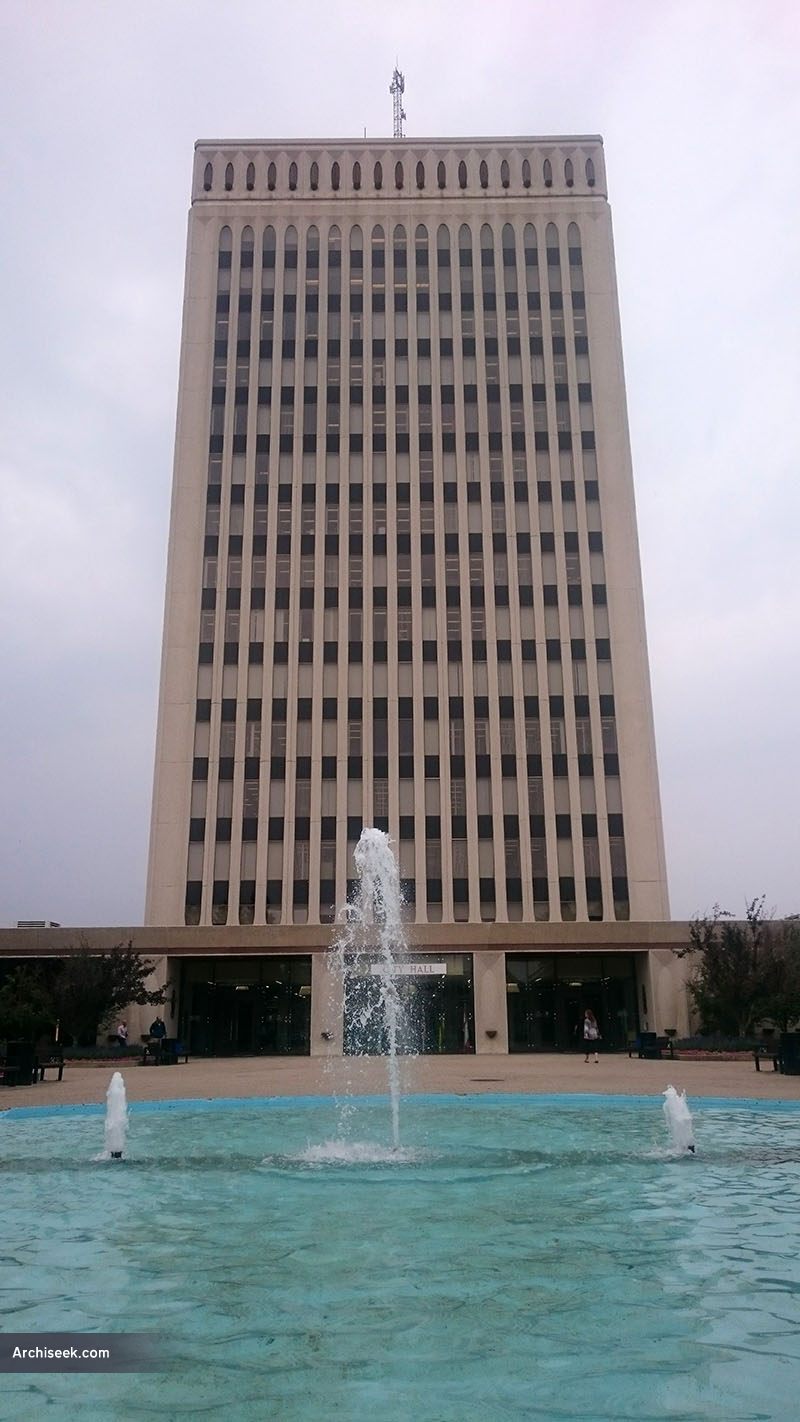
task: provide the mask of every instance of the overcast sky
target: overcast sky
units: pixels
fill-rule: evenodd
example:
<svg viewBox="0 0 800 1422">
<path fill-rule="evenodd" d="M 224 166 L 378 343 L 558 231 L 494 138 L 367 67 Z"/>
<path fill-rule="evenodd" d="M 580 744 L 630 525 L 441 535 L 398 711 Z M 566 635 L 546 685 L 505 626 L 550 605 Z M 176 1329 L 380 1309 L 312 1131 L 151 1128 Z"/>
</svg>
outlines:
<svg viewBox="0 0 800 1422">
<path fill-rule="evenodd" d="M 800 910 L 798 882 L 798 431 L 798 172 L 800 7 L 792 0 L 573 0 L 572 4 L 412 0 L 276 4 L 273 0 L 6 1 L 0 23 L 0 142 L 3 160 L 0 500 L 0 923 L 48 917 L 66 924 L 137 924 L 142 920 L 156 713 L 186 223 L 193 141 L 198 138 L 386 135 L 391 132 L 390 78 L 396 56 L 405 72 L 408 135 L 600 133 L 604 135 L 615 235 L 672 914 L 683 918 L 719 902 L 735 911 L 761 892 L 778 912 Z"/>
</svg>

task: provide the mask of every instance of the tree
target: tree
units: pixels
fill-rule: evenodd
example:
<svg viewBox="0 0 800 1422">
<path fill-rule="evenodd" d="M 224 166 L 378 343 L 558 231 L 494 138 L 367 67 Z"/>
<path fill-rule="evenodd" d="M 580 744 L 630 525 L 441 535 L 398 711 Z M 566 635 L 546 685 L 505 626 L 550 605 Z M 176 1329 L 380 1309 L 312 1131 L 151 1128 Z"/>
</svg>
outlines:
<svg viewBox="0 0 800 1422">
<path fill-rule="evenodd" d="M 772 992 L 767 997 L 764 1016 L 771 1020 L 782 1031 L 786 1031 L 800 1019 L 800 921 L 797 916 L 791 916 L 771 926 L 773 934 L 772 950 L 774 959 Z"/>
<path fill-rule="evenodd" d="M 0 1038 L 7 1040 L 19 1039 L 34 1042 L 46 1032 L 52 1033 L 57 1019 L 51 990 L 41 970 L 21 966 L 14 969 L 0 987 Z"/>
<path fill-rule="evenodd" d="M 145 984 L 155 965 L 134 951 L 132 942 L 117 945 L 108 952 L 95 952 L 82 940 L 80 946 L 67 957 L 53 985 L 53 999 L 63 1032 L 80 1045 L 94 1045 L 100 1028 L 114 1015 L 120 1013 L 131 1004 L 154 1005 L 164 1003 L 166 990 L 148 990 Z"/>
<path fill-rule="evenodd" d="M 690 929 L 690 946 L 676 951 L 678 956 L 692 959 L 692 973 L 688 985 L 704 1031 L 741 1038 L 751 1035 L 756 1025 L 766 1018 L 784 1024 L 800 1015 L 800 932 L 786 933 L 786 923 L 776 924 L 766 915 L 763 898 L 748 903 L 744 921 L 734 921 L 730 914 L 716 906 L 710 916 L 694 919 Z"/>
</svg>

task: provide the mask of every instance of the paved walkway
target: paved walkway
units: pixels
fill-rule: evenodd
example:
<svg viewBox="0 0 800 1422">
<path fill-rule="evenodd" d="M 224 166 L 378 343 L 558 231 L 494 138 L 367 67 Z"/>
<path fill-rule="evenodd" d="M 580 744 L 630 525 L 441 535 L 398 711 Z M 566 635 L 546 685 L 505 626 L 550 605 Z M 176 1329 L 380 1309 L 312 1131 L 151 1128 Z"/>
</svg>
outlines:
<svg viewBox="0 0 800 1422">
<path fill-rule="evenodd" d="M 450 1093 L 514 1092 L 557 1093 L 660 1094 L 669 1083 L 686 1090 L 688 1096 L 734 1097 L 800 1101 L 800 1076 L 782 1076 L 769 1069 L 756 1072 L 753 1062 L 641 1061 L 622 1055 L 601 1057 L 599 1064 L 584 1062 L 582 1055 L 541 1055 L 429 1057 L 403 1062 L 403 1089 L 407 1092 Z M 199 1059 L 169 1068 L 129 1066 L 123 1070 L 129 1101 L 263 1096 L 326 1095 L 342 1089 L 347 1072 L 356 1093 L 386 1093 L 386 1062 L 380 1059 L 338 1059 L 328 1064 L 321 1058 L 256 1058 Z M 62 1083 L 50 1079 L 31 1088 L 0 1088 L 0 1111 L 13 1107 L 103 1102 L 114 1066 L 66 1066 Z"/>
</svg>

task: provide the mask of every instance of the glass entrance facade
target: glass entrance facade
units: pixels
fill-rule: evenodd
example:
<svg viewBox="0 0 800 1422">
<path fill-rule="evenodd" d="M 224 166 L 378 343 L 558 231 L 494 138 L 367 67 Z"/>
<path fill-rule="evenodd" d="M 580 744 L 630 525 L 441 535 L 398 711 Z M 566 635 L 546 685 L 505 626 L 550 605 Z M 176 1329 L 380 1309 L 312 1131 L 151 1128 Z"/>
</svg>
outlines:
<svg viewBox="0 0 800 1422">
<path fill-rule="evenodd" d="M 474 1007 L 472 954 L 408 955 L 407 965 L 434 966 L 445 970 L 418 976 L 401 972 L 397 981 L 403 1008 L 404 1029 L 398 1047 L 403 1054 L 454 1054 L 474 1052 Z M 346 973 L 344 1002 L 344 1050 L 346 1055 L 385 1055 L 388 1050 L 388 1038 L 382 1008 L 379 979 L 372 971 L 373 963 L 361 959 Z"/>
<path fill-rule="evenodd" d="M 232 957 L 186 960 L 182 961 L 179 1007 L 179 1034 L 192 1055 L 308 1055 L 310 1050 L 311 982 L 311 955 L 292 955 L 281 957 Z"/>
<path fill-rule="evenodd" d="M 621 1049 L 638 1030 L 635 955 L 627 953 L 603 954 L 506 954 L 506 970 L 509 1052 L 583 1050 L 582 1022 L 586 1008 L 591 1008 L 598 1020 L 604 1049 Z"/>
</svg>

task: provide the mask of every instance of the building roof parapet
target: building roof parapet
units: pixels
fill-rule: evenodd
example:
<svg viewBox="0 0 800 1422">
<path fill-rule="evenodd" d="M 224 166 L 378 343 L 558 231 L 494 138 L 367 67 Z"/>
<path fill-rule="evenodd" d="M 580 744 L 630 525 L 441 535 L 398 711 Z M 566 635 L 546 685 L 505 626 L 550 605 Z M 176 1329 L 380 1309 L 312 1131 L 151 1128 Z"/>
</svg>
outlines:
<svg viewBox="0 0 800 1422">
<path fill-rule="evenodd" d="M 452 197 L 474 201 L 484 198 L 606 197 L 602 137 L 577 136 L 439 139 L 232 141 L 199 140 L 195 145 L 192 202 L 279 201 L 415 201 Z"/>
</svg>

